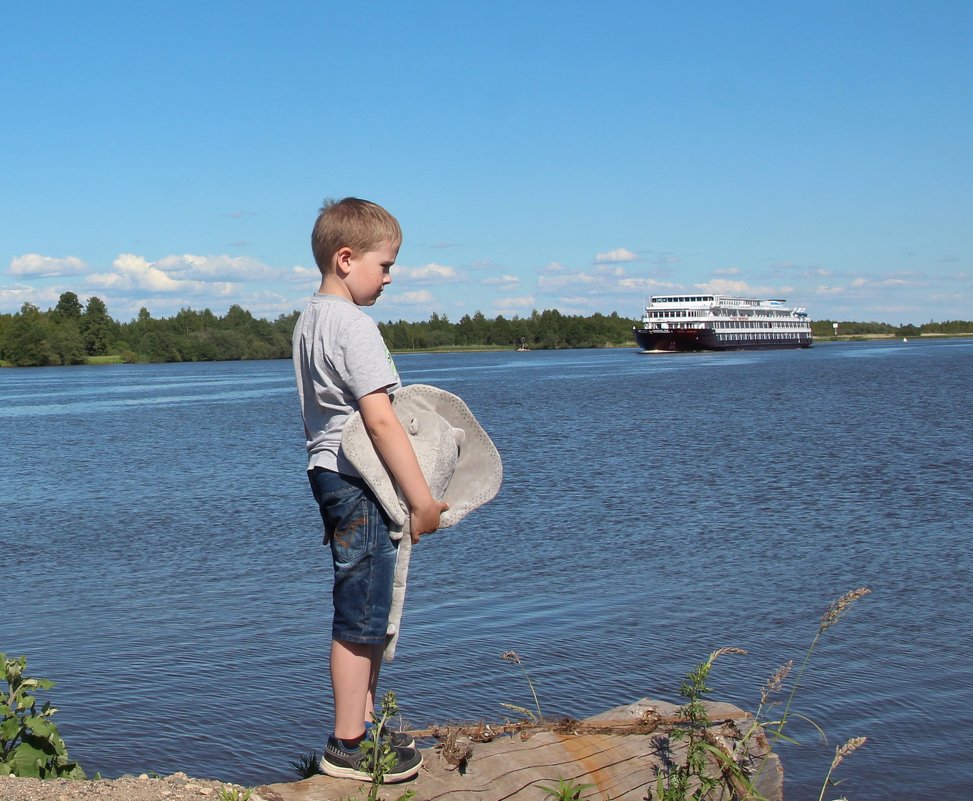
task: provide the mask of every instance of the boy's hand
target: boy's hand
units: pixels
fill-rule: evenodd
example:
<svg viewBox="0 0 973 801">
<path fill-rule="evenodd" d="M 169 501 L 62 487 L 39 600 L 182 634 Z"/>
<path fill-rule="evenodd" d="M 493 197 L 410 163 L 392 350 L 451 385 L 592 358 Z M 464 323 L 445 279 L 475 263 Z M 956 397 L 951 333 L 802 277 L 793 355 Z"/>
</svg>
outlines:
<svg viewBox="0 0 973 801">
<path fill-rule="evenodd" d="M 421 535 L 434 532 L 440 527 L 440 514 L 448 508 L 448 504 L 434 499 L 423 474 L 408 436 L 394 413 L 390 399 L 385 389 L 380 389 L 359 398 L 359 407 L 364 425 L 378 453 L 395 482 L 402 491 L 410 510 L 410 530 L 412 542 L 417 543 Z"/>
<path fill-rule="evenodd" d="M 430 496 L 431 503 L 422 507 L 413 507 L 410 511 L 410 533 L 412 544 L 418 544 L 421 535 L 435 532 L 439 527 L 441 514 L 449 508 L 448 503 L 437 501 Z"/>
</svg>

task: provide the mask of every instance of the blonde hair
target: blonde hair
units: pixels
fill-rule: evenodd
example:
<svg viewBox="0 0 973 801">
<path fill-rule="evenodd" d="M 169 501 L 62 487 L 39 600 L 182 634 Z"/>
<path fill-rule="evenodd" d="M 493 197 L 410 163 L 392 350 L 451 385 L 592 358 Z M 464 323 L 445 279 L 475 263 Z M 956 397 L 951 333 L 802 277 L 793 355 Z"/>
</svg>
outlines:
<svg viewBox="0 0 973 801">
<path fill-rule="evenodd" d="M 323 275 L 330 270 L 335 253 L 343 247 L 349 247 L 357 254 L 377 249 L 379 245 L 387 242 L 397 249 L 402 242 L 402 232 L 398 221 L 384 208 L 372 202 L 351 197 L 337 201 L 330 199 L 324 201 L 312 230 L 311 242 L 314 259 Z"/>
</svg>

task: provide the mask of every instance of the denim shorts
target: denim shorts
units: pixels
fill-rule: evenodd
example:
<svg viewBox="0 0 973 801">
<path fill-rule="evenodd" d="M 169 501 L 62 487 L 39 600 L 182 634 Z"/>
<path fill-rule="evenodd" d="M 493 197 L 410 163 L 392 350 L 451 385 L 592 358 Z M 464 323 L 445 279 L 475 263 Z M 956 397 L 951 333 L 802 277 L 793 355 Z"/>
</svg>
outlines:
<svg viewBox="0 0 973 801">
<path fill-rule="evenodd" d="M 343 641 L 364 644 L 385 644 L 391 602 L 398 542 L 390 539 L 388 520 L 378 501 L 362 479 L 348 476 L 320 468 L 315 468 L 307 474 L 324 523 L 324 543 L 330 543 L 334 569 L 332 638 Z"/>
</svg>

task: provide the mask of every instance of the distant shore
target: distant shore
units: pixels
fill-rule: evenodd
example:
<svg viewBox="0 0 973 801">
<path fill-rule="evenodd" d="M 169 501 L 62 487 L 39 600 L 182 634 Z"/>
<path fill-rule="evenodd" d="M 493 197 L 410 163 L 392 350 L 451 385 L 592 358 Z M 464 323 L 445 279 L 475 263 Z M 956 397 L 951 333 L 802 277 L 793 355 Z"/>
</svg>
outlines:
<svg viewBox="0 0 973 801">
<path fill-rule="evenodd" d="M 481 352 L 510 352 L 518 349 L 508 346 L 486 345 L 472 345 L 468 346 L 450 346 L 407 349 L 390 349 L 394 355 L 427 353 L 431 354 Z M 843 334 L 818 337 L 814 339 L 814 345 L 842 342 L 856 342 L 909 339 L 895 334 Z M 952 339 L 973 338 L 973 331 L 962 333 L 925 333 L 910 337 L 914 341 L 934 339 Z M 124 364 L 126 361 L 121 354 L 112 354 L 104 356 L 89 357 L 83 366 Z M 632 342 L 631 344 L 604 346 L 598 349 L 612 350 L 639 347 Z M 573 348 L 562 348 L 554 349 L 538 347 L 523 352 L 547 350 L 573 350 Z M 0 359 L 0 368 L 11 368 L 15 366 Z M 147 364 L 151 363 L 158 364 L 164 362 L 127 362 L 134 363 Z"/>
<path fill-rule="evenodd" d="M 886 340 L 912 339 L 917 340 L 953 338 L 973 338 L 973 331 L 963 333 L 924 333 L 920 335 L 902 336 L 895 334 L 854 334 L 833 336 L 833 335 L 817 337 L 813 340 L 815 344 L 837 341 L 844 342 Z"/>
</svg>

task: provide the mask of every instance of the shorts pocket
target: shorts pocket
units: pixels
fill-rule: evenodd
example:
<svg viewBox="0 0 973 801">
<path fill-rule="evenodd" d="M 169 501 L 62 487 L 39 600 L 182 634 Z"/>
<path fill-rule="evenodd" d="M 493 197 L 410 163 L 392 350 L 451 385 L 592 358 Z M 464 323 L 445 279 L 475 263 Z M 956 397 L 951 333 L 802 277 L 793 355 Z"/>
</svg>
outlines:
<svg viewBox="0 0 973 801">
<path fill-rule="evenodd" d="M 371 533 L 375 526 L 369 526 L 369 503 L 360 492 L 355 491 L 350 498 L 321 510 L 336 567 L 356 562 L 364 556 L 371 548 Z"/>
</svg>

